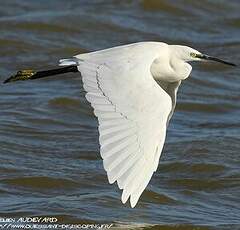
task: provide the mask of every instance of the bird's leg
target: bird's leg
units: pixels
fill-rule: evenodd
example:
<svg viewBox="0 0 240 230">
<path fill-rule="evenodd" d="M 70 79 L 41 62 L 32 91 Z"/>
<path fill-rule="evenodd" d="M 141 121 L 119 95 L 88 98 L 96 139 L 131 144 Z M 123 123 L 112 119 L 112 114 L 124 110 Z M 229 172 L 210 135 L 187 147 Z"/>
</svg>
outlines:
<svg viewBox="0 0 240 230">
<path fill-rule="evenodd" d="M 32 80 L 45 77 L 61 74 L 71 72 L 78 72 L 77 66 L 75 66 L 71 65 L 73 66 L 68 66 L 55 69 L 48 70 L 44 71 L 24 70 L 19 71 L 14 75 L 4 81 L 4 83 L 7 83 L 17 81 Z"/>
<path fill-rule="evenodd" d="M 22 80 L 27 80 L 31 79 L 31 78 L 35 73 L 36 75 L 36 71 L 30 70 L 20 70 L 22 71 L 18 71 L 17 73 L 6 80 L 3 82 L 6 83 Z"/>
</svg>

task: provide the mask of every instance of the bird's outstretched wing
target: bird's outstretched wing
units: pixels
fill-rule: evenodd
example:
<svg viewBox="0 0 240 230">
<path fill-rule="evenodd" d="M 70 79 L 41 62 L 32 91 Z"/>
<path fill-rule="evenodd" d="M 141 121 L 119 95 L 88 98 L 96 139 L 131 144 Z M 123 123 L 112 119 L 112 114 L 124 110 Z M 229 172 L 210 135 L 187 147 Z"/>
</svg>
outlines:
<svg viewBox="0 0 240 230">
<path fill-rule="evenodd" d="M 171 98 L 154 80 L 150 72 L 150 68 L 151 64 L 154 59 L 152 54 L 145 54 L 143 59 L 136 58 L 120 54 L 113 50 L 112 54 L 99 54 L 90 56 L 82 59 L 78 56 L 78 68 L 82 76 L 83 86 L 87 93 L 86 98 L 91 104 L 98 119 L 99 125 L 99 130 L 100 152 L 103 159 L 104 168 L 107 172 L 109 183 L 114 183 L 116 180 L 120 189 L 123 189 L 122 198 L 124 204 L 130 196 L 131 207 L 135 206 L 140 196 L 149 182 L 154 171 L 156 171 L 165 139 L 167 120 L 172 108 L 172 103 Z"/>
</svg>

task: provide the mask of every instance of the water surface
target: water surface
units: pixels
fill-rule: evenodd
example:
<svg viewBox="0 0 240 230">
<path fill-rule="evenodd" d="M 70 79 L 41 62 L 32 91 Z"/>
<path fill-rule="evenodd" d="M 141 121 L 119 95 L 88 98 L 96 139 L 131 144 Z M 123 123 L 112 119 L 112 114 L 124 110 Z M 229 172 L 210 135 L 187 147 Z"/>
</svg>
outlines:
<svg viewBox="0 0 240 230">
<path fill-rule="evenodd" d="M 159 229 L 207 229 L 240 229 L 240 150 L 240 112 L 239 69 L 211 63 L 194 63 L 192 75 L 181 87 L 178 94 L 178 104 L 169 128 L 166 142 L 158 169 L 136 207 L 132 210 L 129 205 L 122 205 L 120 201 L 121 194 L 116 185 L 109 185 L 99 152 L 97 122 L 89 105 L 84 97 L 80 75 L 72 74 L 34 81 L 22 82 L 0 86 L 0 216 L 5 217 L 38 216 L 54 216 L 64 223 L 116 223 L 124 229 L 134 228 Z M 151 40 L 191 46 L 203 52 L 224 58 L 239 64 L 240 54 L 240 3 L 236 0 L 229 1 L 225 0 L 214 1 L 210 0 L 194 1 L 133 0 L 111 1 L 106 0 L 80 1 L 53 0 L 49 1 L 12 0 L 1 2 L 0 15 L 0 80 L 2 81 L 17 70 L 26 68 L 43 69 L 55 67 L 59 59 L 85 52 L 133 42 Z"/>
</svg>

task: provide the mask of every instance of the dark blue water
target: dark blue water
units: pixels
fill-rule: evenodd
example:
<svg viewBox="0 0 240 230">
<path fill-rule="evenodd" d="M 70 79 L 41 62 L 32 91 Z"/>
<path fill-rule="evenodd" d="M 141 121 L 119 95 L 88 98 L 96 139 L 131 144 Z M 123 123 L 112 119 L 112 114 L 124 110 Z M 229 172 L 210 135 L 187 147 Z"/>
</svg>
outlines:
<svg viewBox="0 0 240 230">
<path fill-rule="evenodd" d="M 178 104 L 169 128 L 167 138 L 159 167 L 136 207 L 132 210 L 128 204 L 124 206 L 120 201 L 121 194 L 116 185 L 109 185 L 99 152 L 97 122 L 89 105 L 85 100 L 80 75 L 71 74 L 45 79 L 0 86 L 0 217 L 53 216 L 57 218 L 59 223 L 114 223 L 123 229 L 137 228 L 168 229 L 240 229 L 240 114 L 239 67 L 234 68 L 212 63 L 194 63 L 192 75 L 181 87 L 178 94 Z M 201 51 L 239 64 L 240 54 L 240 2 L 223 0 L 183 1 L 132 0 L 114 1 L 103 0 L 83 1 L 44 0 L 38 1 L 1 1 L 0 14 L 0 80 L 2 81 L 17 70 L 31 68 L 39 70 L 55 67 L 59 59 L 85 52 L 133 42 L 153 40 L 166 42 L 170 44 L 185 44 Z"/>
</svg>

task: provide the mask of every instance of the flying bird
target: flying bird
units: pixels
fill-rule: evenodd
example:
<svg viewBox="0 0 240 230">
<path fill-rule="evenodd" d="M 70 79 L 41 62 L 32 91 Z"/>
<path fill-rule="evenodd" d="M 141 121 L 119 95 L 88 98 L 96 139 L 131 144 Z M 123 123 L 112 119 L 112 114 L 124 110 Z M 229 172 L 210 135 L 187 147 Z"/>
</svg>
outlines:
<svg viewBox="0 0 240 230">
<path fill-rule="evenodd" d="M 6 80 L 4 83 L 12 82 L 20 80 L 30 80 L 71 72 L 80 72 L 82 77 L 83 86 L 86 93 L 86 98 L 91 104 L 98 119 L 98 123 L 100 148 L 100 153 L 103 160 L 103 164 L 108 176 L 109 183 L 117 182 L 119 188 L 123 190 L 121 199 L 124 204 L 130 197 L 130 203 L 131 207 L 135 207 L 141 195 L 148 184 L 153 174 L 157 169 L 160 157 L 165 140 L 167 126 L 173 114 L 176 104 L 177 91 L 182 81 L 189 77 L 193 67 L 188 62 L 195 61 L 215 61 L 228 65 L 235 66 L 235 64 L 210 56 L 204 54 L 190 47 L 179 45 L 171 45 L 161 42 L 139 42 L 98 51 L 80 54 L 68 59 L 63 59 L 59 62 L 60 68 L 43 71 L 23 70 Z"/>
</svg>

